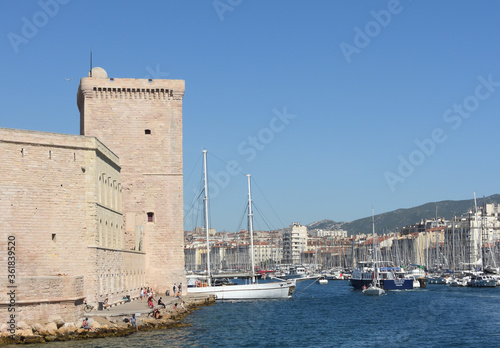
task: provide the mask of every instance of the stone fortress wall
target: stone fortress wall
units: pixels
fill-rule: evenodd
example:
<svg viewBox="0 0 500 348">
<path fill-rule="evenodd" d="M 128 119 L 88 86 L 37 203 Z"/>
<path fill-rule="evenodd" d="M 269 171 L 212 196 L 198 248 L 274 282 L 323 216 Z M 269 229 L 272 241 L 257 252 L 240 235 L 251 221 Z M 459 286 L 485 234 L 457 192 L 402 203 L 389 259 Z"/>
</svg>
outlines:
<svg viewBox="0 0 500 348">
<path fill-rule="evenodd" d="M 130 79 L 110 78 L 102 68 L 94 68 L 91 77 L 81 79 L 77 97 L 81 118 L 81 134 L 95 136 L 111 148 L 120 158 L 123 200 L 125 250 L 146 250 L 146 266 L 145 283 L 156 289 L 170 289 L 174 283 L 185 282 L 184 270 L 182 152 L 182 101 L 185 85 L 183 80 Z"/>
<path fill-rule="evenodd" d="M 111 304 L 120 301 L 124 295 L 137 296 L 142 286 L 151 286 L 157 291 L 163 292 L 175 282 L 185 282 L 183 249 L 182 172 L 182 96 L 184 92 L 184 81 L 119 79 L 102 78 L 102 68 L 93 68 L 94 77 L 82 78 L 78 94 L 78 104 L 81 114 L 82 135 L 70 135 L 0 128 L 0 249 L 2 264 L 0 268 L 0 319 L 8 318 L 9 290 L 7 262 L 8 258 L 7 241 L 13 235 L 16 243 L 15 300 L 16 320 L 44 322 L 51 314 L 59 314 L 66 320 L 73 321 L 82 316 L 83 299 L 95 305 L 106 296 Z M 123 100 L 108 96 L 98 90 L 115 81 L 132 99 Z"/>
</svg>

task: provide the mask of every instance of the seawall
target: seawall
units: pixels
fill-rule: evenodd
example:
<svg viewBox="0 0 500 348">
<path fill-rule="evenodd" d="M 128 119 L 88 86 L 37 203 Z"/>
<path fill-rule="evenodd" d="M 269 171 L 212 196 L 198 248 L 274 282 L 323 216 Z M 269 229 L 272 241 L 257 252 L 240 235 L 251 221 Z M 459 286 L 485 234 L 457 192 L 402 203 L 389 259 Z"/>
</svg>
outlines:
<svg viewBox="0 0 500 348">
<path fill-rule="evenodd" d="M 23 322 L 16 323 L 16 327 L 13 333 L 4 327 L 0 335 L 0 345 L 15 344 L 25 344 L 98 338 L 126 336 L 137 331 L 130 323 L 130 318 L 134 313 L 139 331 L 147 331 L 161 329 L 165 329 L 182 326 L 182 319 L 194 310 L 202 306 L 215 304 L 215 297 L 204 295 L 198 296 L 188 295 L 181 298 L 162 296 L 162 300 L 165 304 L 166 308 L 159 307 L 162 318 L 155 320 L 151 314 L 153 310 L 148 307 L 145 299 L 141 300 L 137 298 L 125 303 L 114 306 L 108 309 L 91 311 L 76 322 L 64 322 L 60 316 L 50 316 L 46 323 L 37 323 L 30 325 Z M 81 328 L 84 318 L 88 318 L 91 328 L 90 330 Z"/>
</svg>

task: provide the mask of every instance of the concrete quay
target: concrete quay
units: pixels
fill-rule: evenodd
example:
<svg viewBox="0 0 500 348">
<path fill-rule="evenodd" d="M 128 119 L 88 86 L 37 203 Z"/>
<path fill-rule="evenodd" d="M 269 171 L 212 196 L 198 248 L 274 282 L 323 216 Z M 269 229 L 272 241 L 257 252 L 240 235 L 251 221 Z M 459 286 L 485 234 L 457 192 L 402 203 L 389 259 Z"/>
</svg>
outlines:
<svg viewBox="0 0 500 348">
<path fill-rule="evenodd" d="M 94 317 L 119 317 L 117 316 L 129 317 L 133 314 L 135 314 L 137 318 L 144 317 L 153 312 L 153 309 L 148 308 L 146 296 L 142 300 L 138 297 L 135 297 L 129 302 L 122 301 L 121 303 L 112 305 L 107 309 L 99 310 L 96 308 L 84 315 L 90 319 Z M 189 294 L 181 297 L 181 298 L 170 296 L 155 296 L 155 300 L 154 303 L 155 307 L 159 308 L 162 315 L 166 312 L 174 311 L 174 306 L 176 302 L 178 305 L 178 313 L 183 311 L 180 305 L 182 301 L 185 301 L 187 309 L 188 304 L 195 303 L 206 300 L 210 303 L 210 297 L 206 295 Z M 167 308 L 163 309 L 163 306 L 157 306 L 157 301 L 161 297 L 163 302 Z"/>
</svg>

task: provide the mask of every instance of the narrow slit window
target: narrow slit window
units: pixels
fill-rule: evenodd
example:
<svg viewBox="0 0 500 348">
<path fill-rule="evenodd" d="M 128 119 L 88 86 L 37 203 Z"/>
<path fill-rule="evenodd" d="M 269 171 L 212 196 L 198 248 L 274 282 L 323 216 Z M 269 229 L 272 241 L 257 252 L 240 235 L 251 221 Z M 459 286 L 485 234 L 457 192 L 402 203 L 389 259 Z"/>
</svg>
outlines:
<svg viewBox="0 0 500 348">
<path fill-rule="evenodd" d="M 154 213 L 152 212 L 148 212 L 147 215 L 147 221 L 150 222 L 154 222 Z"/>
</svg>

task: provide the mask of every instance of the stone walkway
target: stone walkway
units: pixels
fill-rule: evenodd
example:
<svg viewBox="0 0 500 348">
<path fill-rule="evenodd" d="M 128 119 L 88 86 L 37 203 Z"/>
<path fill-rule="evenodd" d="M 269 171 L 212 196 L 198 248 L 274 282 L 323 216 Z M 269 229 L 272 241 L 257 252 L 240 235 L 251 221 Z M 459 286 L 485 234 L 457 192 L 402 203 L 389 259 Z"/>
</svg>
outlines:
<svg viewBox="0 0 500 348">
<path fill-rule="evenodd" d="M 151 313 L 153 310 L 148 307 L 146 297 L 141 302 L 140 298 L 132 298 L 131 302 L 124 302 L 124 303 L 111 306 L 108 310 L 99 310 L 95 308 L 90 313 L 84 313 L 84 316 L 88 316 L 89 318 L 99 316 L 105 317 L 124 316 L 130 316 L 134 313 L 138 317 Z M 180 303 L 184 301 L 188 304 L 195 300 L 204 299 L 208 299 L 209 295 L 198 295 L 191 294 L 183 296 L 181 299 L 171 296 L 162 296 L 162 301 L 166 306 L 166 310 L 172 309 L 175 303 L 178 303 L 179 310 L 182 310 Z M 160 296 L 156 296 L 154 303 L 156 307 L 157 300 L 161 297 Z M 161 311 L 163 312 L 163 306 L 160 306 Z"/>
</svg>

